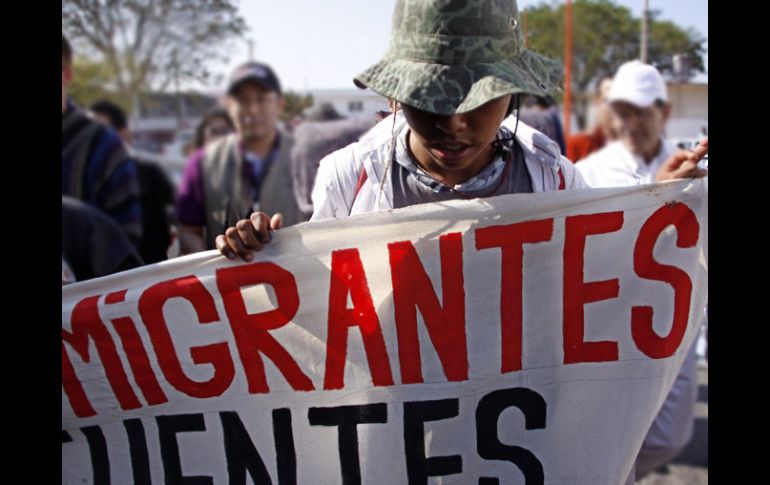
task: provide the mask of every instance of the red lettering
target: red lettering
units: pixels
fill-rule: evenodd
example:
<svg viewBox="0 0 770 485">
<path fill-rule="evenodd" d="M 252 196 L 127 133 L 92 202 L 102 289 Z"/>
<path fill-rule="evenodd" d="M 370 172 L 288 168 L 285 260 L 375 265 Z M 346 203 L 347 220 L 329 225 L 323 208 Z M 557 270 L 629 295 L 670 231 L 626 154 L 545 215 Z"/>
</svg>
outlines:
<svg viewBox="0 0 770 485">
<path fill-rule="evenodd" d="M 618 359 L 618 343 L 612 341 L 584 342 L 584 304 L 615 298 L 619 295 L 619 280 L 615 279 L 592 282 L 584 282 L 584 251 L 587 236 L 617 231 L 622 227 L 624 219 L 622 211 L 566 217 L 564 257 L 563 311 L 564 317 L 564 363 L 597 362 L 614 361 Z"/>
<path fill-rule="evenodd" d="M 151 366 L 148 354 L 136 329 L 134 321 L 129 317 L 124 317 L 111 320 L 120 338 L 123 347 L 128 357 L 130 367 L 138 385 L 148 403 L 152 405 L 161 404 L 168 400 L 161 388 Z"/>
<path fill-rule="evenodd" d="M 462 252 L 462 238 L 460 233 L 452 233 L 439 237 L 440 249 L 443 309 L 439 302 L 432 284 L 412 243 L 407 241 L 388 244 L 392 278 L 399 357 L 403 383 L 423 383 L 417 324 L 417 309 L 419 308 L 431 341 L 437 353 L 445 375 L 449 381 L 468 380 L 468 362 L 465 326 L 465 301 Z"/>
<path fill-rule="evenodd" d="M 551 240 L 553 231 L 553 219 L 531 221 L 483 228 L 476 230 L 476 249 L 501 248 L 502 257 L 501 278 L 501 297 L 500 301 L 502 358 L 501 373 L 522 370 L 522 307 L 523 291 L 522 287 L 523 273 L 523 244 L 543 242 Z"/>
<path fill-rule="evenodd" d="M 73 309 L 71 319 L 72 333 L 62 329 L 62 385 L 75 415 L 79 417 L 86 417 L 98 414 L 91 405 L 79 380 L 65 348 L 64 342 L 68 343 L 80 356 L 85 363 L 90 363 L 89 348 L 89 339 L 93 341 L 100 359 L 104 368 L 107 379 L 123 411 L 142 407 L 130 384 L 117 352 L 116 347 L 108 331 L 99 316 L 97 306 L 100 295 L 85 298 L 77 303 Z"/>
<path fill-rule="evenodd" d="M 240 358 L 244 366 L 250 393 L 269 393 L 264 366 L 260 353 L 269 358 L 281 372 L 293 389 L 304 391 L 315 390 L 312 382 L 302 371 L 291 355 L 267 331 L 279 328 L 292 321 L 299 307 L 299 297 L 294 276 L 288 270 L 268 261 L 217 270 L 216 275 L 217 286 L 222 296 L 224 305 L 236 342 Z M 275 309 L 253 314 L 248 313 L 240 288 L 260 284 L 272 285 L 277 301 Z"/>
<path fill-rule="evenodd" d="M 119 291 L 113 292 L 105 296 L 105 304 L 113 304 L 123 302 L 125 301 L 126 295 L 128 290 L 124 289 Z"/>
<path fill-rule="evenodd" d="M 636 306 L 632 308 L 632 336 L 639 350 L 649 357 L 659 359 L 673 355 L 681 343 L 686 331 L 691 301 L 692 283 L 687 273 L 676 267 L 660 264 L 653 258 L 653 248 L 660 234 L 671 224 L 677 228 L 677 247 L 688 248 L 696 245 L 699 235 L 699 226 L 696 215 L 683 203 L 673 203 L 662 207 L 650 216 L 641 229 L 634 250 L 634 268 L 637 275 L 646 279 L 666 282 L 674 288 L 674 311 L 672 327 L 666 337 L 659 337 L 652 327 L 653 309 L 649 306 Z"/>
<path fill-rule="evenodd" d="M 139 298 L 138 310 L 147 329 L 161 369 L 168 382 L 180 392 L 196 398 L 207 398 L 221 395 L 228 388 L 234 377 L 234 365 L 226 342 L 222 342 L 190 348 L 190 356 L 195 364 L 211 364 L 214 369 L 213 376 L 208 380 L 200 382 L 191 379 L 185 374 L 180 362 L 163 313 L 163 307 L 170 298 L 183 298 L 192 304 L 200 324 L 207 324 L 219 320 L 213 297 L 196 276 L 185 276 L 173 280 L 161 282 L 146 289 Z"/>
<path fill-rule="evenodd" d="M 165 403 L 167 399 L 160 386 L 151 366 L 149 358 L 133 321 L 129 316 L 111 320 L 118 334 L 129 361 L 130 366 L 138 385 L 148 403 L 152 405 Z M 128 290 L 121 290 L 106 295 L 105 304 L 114 304 L 124 302 Z"/>
<path fill-rule="evenodd" d="M 386 386 L 394 383 L 383 336 L 379 321 L 372 300 L 358 250 L 354 249 L 333 251 L 332 255 L 328 318 L 327 351 L 324 384 L 324 389 L 341 389 L 344 384 L 344 370 L 347 354 L 348 329 L 357 325 L 361 334 L 374 386 Z M 346 308 L 349 293 L 353 308 Z"/>
</svg>

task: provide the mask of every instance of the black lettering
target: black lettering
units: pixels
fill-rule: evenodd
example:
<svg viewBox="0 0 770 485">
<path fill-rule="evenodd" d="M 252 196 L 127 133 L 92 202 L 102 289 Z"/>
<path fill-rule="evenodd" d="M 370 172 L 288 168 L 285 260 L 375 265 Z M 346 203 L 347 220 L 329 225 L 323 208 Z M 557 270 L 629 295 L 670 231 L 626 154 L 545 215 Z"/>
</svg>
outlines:
<svg viewBox="0 0 770 485">
<path fill-rule="evenodd" d="M 246 473 L 247 470 L 254 483 L 272 485 L 272 481 L 264 463 L 241 420 L 235 411 L 219 412 L 223 428 L 226 458 L 230 485 L 246 485 Z"/>
<path fill-rule="evenodd" d="M 277 458 L 278 478 L 279 485 L 296 485 L 297 481 L 296 457 L 291 420 L 291 412 L 288 408 L 274 409 L 272 414 L 275 446 Z"/>
<path fill-rule="evenodd" d="M 93 475 L 93 481 L 94 485 L 110 485 L 110 468 L 106 442 L 100 426 L 90 426 L 81 428 L 81 432 L 86 436 L 92 463 Z"/>
<path fill-rule="evenodd" d="M 361 485 L 361 479 L 358 446 L 357 425 L 369 423 L 387 423 L 387 406 L 383 402 L 378 404 L 343 406 L 328 408 L 310 408 L 308 412 L 309 424 L 316 426 L 338 426 L 338 441 L 343 485 Z"/>
<path fill-rule="evenodd" d="M 72 442 L 73 440 L 71 436 L 66 431 L 62 430 L 61 431 L 61 443 L 63 443 Z"/>
<path fill-rule="evenodd" d="M 427 485 L 429 476 L 440 476 L 462 473 L 462 460 L 460 455 L 442 456 L 427 458 L 425 454 L 424 429 L 424 422 L 442 420 L 457 416 L 459 411 L 459 399 L 444 399 L 444 400 L 404 402 L 404 438 L 408 479 L 410 485 Z"/>
<path fill-rule="evenodd" d="M 134 485 L 151 485 L 151 479 L 148 452 L 145 431 L 140 419 L 128 419 L 123 422 L 128 438 L 130 450 L 133 478 Z"/>
<path fill-rule="evenodd" d="M 511 446 L 501 443 L 497 434 L 498 420 L 504 409 L 514 406 L 520 409 L 524 415 L 525 421 L 525 429 L 529 430 L 538 429 L 544 429 L 546 425 L 546 403 L 542 396 L 536 392 L 525 388 L 514 388 L 494 391 L 486 395 L 480 400 L 476 410 L 477 444 L 477 450 L 480 457 L 490 460 L 504 460 L 509 461 L 518 467 L 524 475 L 526 485 L 542 485 L 544 481 L 544 472 L 542 464 L 533 453 L 519 446 Z M 479 481 L 479 485 L 499 485 L 498 478 L 482 477 Z"/>
<path fill-rule="evenodd" d="M 196 476 L 186 477 L 182 475 L 181 464 L 176 434 L 182 432 L 205 431 L 205 422 L 202 414 L 186 414 L 180 415 L 158 416 L 156 419 L 159 431 L 161 458 L 164 470 L 164 482 L 168 485 L 213 485 L 213 479 L 209 476 Z"/>
</svg>

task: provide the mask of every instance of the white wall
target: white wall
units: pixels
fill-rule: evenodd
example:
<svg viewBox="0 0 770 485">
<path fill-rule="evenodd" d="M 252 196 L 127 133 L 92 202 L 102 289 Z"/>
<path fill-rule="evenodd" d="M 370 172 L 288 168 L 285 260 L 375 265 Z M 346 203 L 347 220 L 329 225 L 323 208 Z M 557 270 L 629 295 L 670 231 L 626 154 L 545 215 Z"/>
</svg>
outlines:
<svg viewBox="0 0 770 485">
<path fill-rule="evenodd" d="M 669 99 L 672 105 L 672 112 L 667 127 L 666 133 L 668 138 L 697 138 L 703 126 L 708 127 L 708 84 L 668 84 Z"/>
</svg>

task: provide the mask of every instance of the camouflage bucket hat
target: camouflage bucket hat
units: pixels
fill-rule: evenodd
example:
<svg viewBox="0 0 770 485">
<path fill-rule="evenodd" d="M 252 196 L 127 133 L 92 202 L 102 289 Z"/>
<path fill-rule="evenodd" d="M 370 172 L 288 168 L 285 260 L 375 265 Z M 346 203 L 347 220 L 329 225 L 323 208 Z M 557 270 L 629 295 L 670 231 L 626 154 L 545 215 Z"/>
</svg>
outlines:
<svg viewBox="0 0 770 485">
<path fill-rule="evenodd" d="M 494 99 L 509 94 L 528 93 L 542 96 L 557 89 L 561 78 L 561 69 L 558 63 L 525 49 L 523 38 L 519 25 L 519 11 L 515 0 L 398 0 L 395 9 L 389 48 L 382 60 L 355 78 L 354 83 L 361 88 L 369 88 L 382 95 L 419 109 L 442 115 L 458 114 L 470 111 Z"/>
</svg>

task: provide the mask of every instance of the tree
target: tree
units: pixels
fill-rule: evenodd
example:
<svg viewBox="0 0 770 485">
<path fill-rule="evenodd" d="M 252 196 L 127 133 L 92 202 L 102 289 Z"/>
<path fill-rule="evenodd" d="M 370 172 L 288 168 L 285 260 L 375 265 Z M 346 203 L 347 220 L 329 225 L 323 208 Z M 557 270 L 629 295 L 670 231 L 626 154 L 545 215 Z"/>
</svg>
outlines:
<svg viewBox="0 0 770 485">
<path fill-rule="evenodd" d="M 650 24 L 650 39 L 648 43 L 648 50 L 649 62 L 653 63 L 665 75 L 673 75 L 673 54 L 681 54 L 690 60 L 690 77 L 694 76 L 695 72 L 706 72 L 703 60 L 705 38 L 693 29 L 683 30 L 673 22 L 653 20 Z"/>
<path fill-rule="evenodd" d="M 304 110 L 313 105 L 313 98 L 311 94 L 302 95 L 291 91 L 287 91 L 283 95 L 285 99 L 285 104 L 281 119 L 284 121 L 290 121 L 301 116 Z"/>
<path fill-rule="evenodd" d="M 136 113 L 139 106 L 139 97 L 143 91 L 165 90 L 172 84 L 192 80 L 207 82 L 211 75 L 206 66 L 213 61 L 228 62 L 222 52 L 227 52 L 230 42 L 243 35 L 247 28 L 233 1 L 227 0 L 62 0 L 62 30 L 75 46 L 76 53 L 91 59 L 91 63 L 108 66 L 101 73 L 115 90 L 128 96 Z"/>
<path fill-rule="evenodd" d="M 95 62 L 81 56 L 76 56 L 74 60 L 73 79 L 68 89 L 68 94 L 80 105 L 86 107 L 101 99 L 108 99 L 116 103 L 127 112 L 131 109 L 131 98 L 124 93 L 117 90 L 113 84 L 114 74 L 109 65 L 103 62 Z"/>
<path fill-rule="evenodd" d="M 578 124 L 581 128 L 585 126 L 588 101 L 586 94 L 592 85 L 604 75 L 611 75 L 622 63 L 639 57 L 641 19 L 634 18 L 630 10 L 609 0 L 575 0 L 573 7 L 573 27 L 572 92 L 577 94 L 573 103 L 574 113 Z M 656 66 L 666 76 L 672 73 L 672 56 L 679 53 L 689 58 L 692 72 L 704 72 L 703 56 L 705 39 L 694 30 L 684 30 L 670 21 L 656 21 L 654 13 L 649 20 L 648 62 Z M 564 23 L 565 7 L 562 1 L 557 4 L 542 4 L 525 9 L 528 47 L 555 59 L 563 60 L 564 46 Z"/>
</svg>

